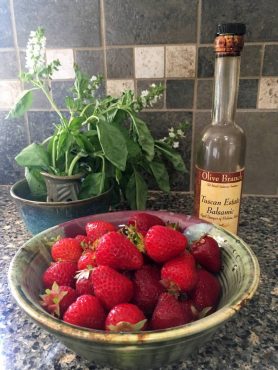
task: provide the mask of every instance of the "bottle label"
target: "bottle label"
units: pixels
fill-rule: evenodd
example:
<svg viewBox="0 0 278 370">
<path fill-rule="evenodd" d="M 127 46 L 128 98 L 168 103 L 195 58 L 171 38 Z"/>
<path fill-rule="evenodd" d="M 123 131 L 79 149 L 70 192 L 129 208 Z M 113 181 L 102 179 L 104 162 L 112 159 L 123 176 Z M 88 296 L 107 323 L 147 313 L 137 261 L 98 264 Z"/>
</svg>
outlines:
<svg viewBox="0 0 278 370">
<path fill-rule="evenodd" d="M 218 225 L 236 234 L 238 226 L 242 185 L 244 170 L 236 172 L 213 172 L 201 169 L 196 166 L 195 187 L 195 213 L 199 218 Z"/>
</svg>

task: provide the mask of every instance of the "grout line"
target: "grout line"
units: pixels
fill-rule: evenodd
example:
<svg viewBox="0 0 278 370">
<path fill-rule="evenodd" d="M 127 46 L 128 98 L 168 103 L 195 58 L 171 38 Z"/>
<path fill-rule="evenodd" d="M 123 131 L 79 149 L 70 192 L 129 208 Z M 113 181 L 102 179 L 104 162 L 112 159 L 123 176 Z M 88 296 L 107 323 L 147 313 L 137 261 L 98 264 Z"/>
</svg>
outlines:
<svg viewBox="0 0 278 370">
<path fill-rule="evenodd" d="M 17 34 L 15 17 L 13 0 L 9 0 L 11 19 L 14 43 L 16 55 L 17 65 L 19 72 L 23 69 L 21 67 L 20 52 L 18 42 Z M 24 122 L 25 130 L 27 137 L 27 141 L 30 145 L 31 141 L 30 128 L 29 129 L 28 114 L 24 112 Z M 20 80 L 21 89 L 24 90 L 24 83 Z"/>
<path fill-rule="evenodd" d="M 263 71 L 263 67 L 265 52 L 265 45 L 263 45 L 261 51 L 260 68 L 259 76 L 260 76 L 258 85 L 257 98 L 256 104 L 256 108 L 259 109 L 260 90 L 261 84 L 261 80 L 263 76 L 262 75 Z"/>
<path fill-rule="evenodd" d="M 107 64 L 106 49 L 106 45 L 105 20 L 105 13 L 104 0 L 100 0 L 100 30 L 101 42 L 103 53 L 104 74 L 105 88 L 106 93 L 107 91 Z"/>
<path fill-rule="evenodd" d="M 167 78 L 166 74 L 167 70 L 166 65 L 167 67 L 167 45 L 164 45 L 164 79 L 163 77 L 164 88 L 163 105 L 163 109 L 167 110 L 167 98 L 166 100 L 167 94 Z"/>
<path fill-rule="evenodd" d="M 198 52 L 200 43 L 201 25 L 202 0 L 199 0 L 197 6 L 197 17 L 196 32 L 195 65 L 195 77 L 193 101 L 192 127 L 191 142 L 191 148 L 190 171 L 190 190 L 193 191 L 194 187 L 194 166 L 195 162 L 194 153 L 195 146 L 194 144 L 195 132 L 196 112 L 197 106 L 197 102 L 198 96 L 197 98 L 198 84 Z"/>
</svg>

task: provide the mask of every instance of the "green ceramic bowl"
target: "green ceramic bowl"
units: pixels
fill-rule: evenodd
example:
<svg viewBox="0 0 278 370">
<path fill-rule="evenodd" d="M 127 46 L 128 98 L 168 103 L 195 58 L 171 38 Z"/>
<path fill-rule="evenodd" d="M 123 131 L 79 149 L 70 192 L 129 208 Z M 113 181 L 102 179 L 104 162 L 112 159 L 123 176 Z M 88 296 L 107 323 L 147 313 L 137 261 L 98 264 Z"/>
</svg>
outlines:
<svg viewBox="0 0 278 370">
<path fill-rule="evenodd" d="M 250 247 L 239 238 L 216 226 L 211 226 L 209 234 L 216 238 L 222 249 L 223 261 L 223 267 L 219 277 L 222 286 L 223 294 L 217 311 L 209 316 L 193 323 L 171 329 L 138 333 L 108 333 L 76 327 L 65 323 L 51 316 L 40 307 L 39 296 L 43 289 L 41 279 L 42 274 L 51 260 L 49 248 L 46 243 L 49 238 L 60 235 L 70 237 L 84 231 L 84 225 L 90 220 L 103 219 L 118 225 L 126 222 L 133 211 L 128 212 L 117 212 L 91 216 L 74 220 L 47 230 L 35 236 L 22 246 L 15 256 L 11 263 L 9 271 L 9 285 L 13 296 L 18 304 L 35 322 L 58 338 L 69 348 L 85 358 L 100 365 L 126 369 L 140 370 L 159 367 L 183 359 L 212 337 L 217 329 L 238 312 L 253 296 L 259 283 L 259 266 L 256 258 Z M 202 222 L 190 216 L 164 212 L 148 212 L 158 215 L 166 221 L 177 222 L 183 227 Z"/>
</svg>

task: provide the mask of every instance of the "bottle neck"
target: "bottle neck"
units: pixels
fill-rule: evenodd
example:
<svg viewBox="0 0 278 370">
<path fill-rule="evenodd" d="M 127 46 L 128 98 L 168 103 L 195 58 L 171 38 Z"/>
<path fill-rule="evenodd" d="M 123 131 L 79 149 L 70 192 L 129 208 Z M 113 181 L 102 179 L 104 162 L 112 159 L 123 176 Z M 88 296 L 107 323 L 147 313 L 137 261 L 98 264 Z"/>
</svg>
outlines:
<svg viewBox="0 0 278 370">
<path fill-rule="evenodd" d="M 212 125 L 221 125 L 234 124 L 237 101 L 238 89 L 240 66 L 240 56 L 226 56 L 224 57 L 217 57 L 215 63 L 214 95 L 213 114 Z"/>
</svg>

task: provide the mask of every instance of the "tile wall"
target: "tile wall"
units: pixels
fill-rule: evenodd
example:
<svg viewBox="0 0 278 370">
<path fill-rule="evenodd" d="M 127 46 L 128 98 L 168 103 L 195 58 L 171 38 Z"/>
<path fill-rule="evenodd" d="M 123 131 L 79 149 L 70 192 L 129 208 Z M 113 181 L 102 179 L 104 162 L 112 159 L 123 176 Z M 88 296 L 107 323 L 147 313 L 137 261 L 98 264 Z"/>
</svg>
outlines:
<svg viewBox="0 0 278 370">
<path fill-rule="evenodd" d="M 278 13 L 277 0 L 262 1 L 258 0 L 109 0 L 0 0 L 0 184 L 11 184 L 24 175 L 12 158 L 28 143 L 42 140 L 51 134 L 56 117 L 41 94 L 37 94 L 31 111 L 21 119 L 5 121 L 4 117 L 23 87 L 18 79 L 19 70 L 24 68 L 24 57 L 25 47 L 30 31 L 40 26 L 45 28 L 47 39 L 47 60 L 59 58 L 62 64 L 61 69 L 56 73 L 52 82 L 52 93 L 60 108 L 64 108 L 63 97 L 67 94 L 73 78 L 73 61 L 80 65 L 83 71 L 91 75 L 104 74 L 106 93 L 117 96 L 126 88 L 134 90 L 138 94 L 152 83 L 161 82 L 165 88 L 164 98 L 152 108 L 141 113 L 157 138 L 164 137 L 169 127 L 177 125 L 181 120 L 187 120 L 190 125 L 185 139 L 180 148 L 189 172 L 185 177 L 172 175 L 173 188 L 178 190 L 193 191 L 193 173 L 196 142 L 203 127 L 210 122 L 214 68 L 214 57 L 212 45 L 216 23 L 224 21 L 246 22 L 248 30 L 242 60 L 239 90 L 237 121 L 246 131 L 248 140 L 244 194 L 277 195 L 278 189 L 278 47 Z"/>
</svg>

